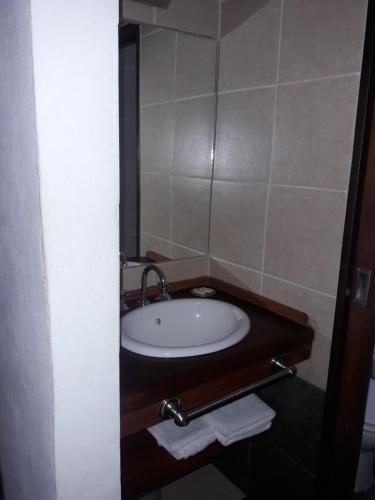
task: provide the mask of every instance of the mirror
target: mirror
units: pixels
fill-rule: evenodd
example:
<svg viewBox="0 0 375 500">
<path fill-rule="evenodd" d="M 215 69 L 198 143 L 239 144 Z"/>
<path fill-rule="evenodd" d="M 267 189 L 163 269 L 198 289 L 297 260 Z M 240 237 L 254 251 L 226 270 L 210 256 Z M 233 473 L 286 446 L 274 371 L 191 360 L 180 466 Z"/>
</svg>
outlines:
<svg viewBox="0 0 375 500">
<path fill-rule="evenodd" d="M 212 38 L 153 26 L 128 24 L 120 28 L 119 72 L 120 118 L 120 245 L 130 261 L 141 263 L 195 257 L 208 253 L 209 221 L 216 108 L 216 40 Z"/>
</svg>

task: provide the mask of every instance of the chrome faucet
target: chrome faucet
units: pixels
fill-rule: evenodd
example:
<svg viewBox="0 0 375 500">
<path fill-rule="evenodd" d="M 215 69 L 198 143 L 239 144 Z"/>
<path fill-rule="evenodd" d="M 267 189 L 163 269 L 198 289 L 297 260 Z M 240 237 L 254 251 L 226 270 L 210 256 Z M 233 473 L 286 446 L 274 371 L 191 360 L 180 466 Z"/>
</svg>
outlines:
<svg viewBox="0 0 375 500">
<path fill-rule="evenodd" d="M 155 298 L 156 302 L 157 301 L 171 300 L 171 296 L 169 294 L 167 290 L 168 284 L 166 277 L 163 271 L 157 266 L 153 264 L 150 264 L 145 267 L 143 271 L 142 276 L 141 296 L 137 304 L 142 307 L 148 304 L 149 302 L 147 298 L 147 280 L 149 272 L 152 271 L 156 272 L 159 278 L 159 286 L 160 292 Z"/>
</svg>

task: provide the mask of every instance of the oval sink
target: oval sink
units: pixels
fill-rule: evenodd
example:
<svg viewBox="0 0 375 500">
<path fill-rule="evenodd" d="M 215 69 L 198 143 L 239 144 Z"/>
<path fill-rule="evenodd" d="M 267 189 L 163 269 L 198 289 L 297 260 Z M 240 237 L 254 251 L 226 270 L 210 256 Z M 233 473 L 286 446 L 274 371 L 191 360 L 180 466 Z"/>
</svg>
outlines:
<svg viewBox="0 0 375 500">
<path fill-rule="evenodd" d="M 174 300 L 154 303 L 127 313 L 121 320 L 121 345 L 130 351 L 152 357 L 180 357 L 195 356 L 215 352 L 231 346 L 239 342 L 250 331 L 250 321 L 248 317 L 242 310 L 235 306 L 221 301 L 209 299 L 176 299 Z"/>
</svg>

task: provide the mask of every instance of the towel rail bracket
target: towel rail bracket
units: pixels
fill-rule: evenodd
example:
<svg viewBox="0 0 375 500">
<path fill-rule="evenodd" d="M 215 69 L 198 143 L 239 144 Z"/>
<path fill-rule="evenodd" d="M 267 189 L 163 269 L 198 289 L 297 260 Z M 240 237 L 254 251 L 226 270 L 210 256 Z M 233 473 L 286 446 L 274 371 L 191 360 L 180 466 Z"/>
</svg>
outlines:
<svg viewBox="0 0 375 500">
<path fill-rule="evenodd" d="M 271 363 L 273 374 L 256 382 L 241 388 L 231 393 L 198 406 L 186 412 L 181 410 L 182 402 L 181 398 L 177 396 L 165 399 L 161 403 L 160 414 L 161 420 L 173 419 L 176 425 L 182 427 L 186 426 L 193 420 L 207 413 L 239 399 L 263 387 L 283 378 L 292 376 L 293 377 L 297 374 L 297 370 L 295 366 L 287 366 L 283 358 L 272 358 Z"/>
</svg>

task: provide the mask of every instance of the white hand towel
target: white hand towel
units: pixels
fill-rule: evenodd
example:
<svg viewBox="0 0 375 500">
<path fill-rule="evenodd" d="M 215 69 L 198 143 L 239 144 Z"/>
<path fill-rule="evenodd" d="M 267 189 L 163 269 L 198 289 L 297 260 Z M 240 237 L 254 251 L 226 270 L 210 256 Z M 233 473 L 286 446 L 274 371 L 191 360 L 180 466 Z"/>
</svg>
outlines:
<svg viewBox="0 0 375 500">
<path fill-rule="evenodd" d="M 178 460 L 191 456 L 201 451 L 216 440 L 215 434 L 208 424 L 202 417 L 192 421 L 187 427 L 179 427 L 171 420 L 166 421 L 147 429 L 158 442 L 159 446 L 162 446 Z"/>
<path fill-rule="evenodd" d="M 271 422 L 275 415 L 274 411 L 253 393 L 206 415 L 202 417 L 211 427 L 220 443 L 225 446 L 229 445 L 236 441 L 250 437 L 266 430 L 271 426 Z"/>
</svg>

